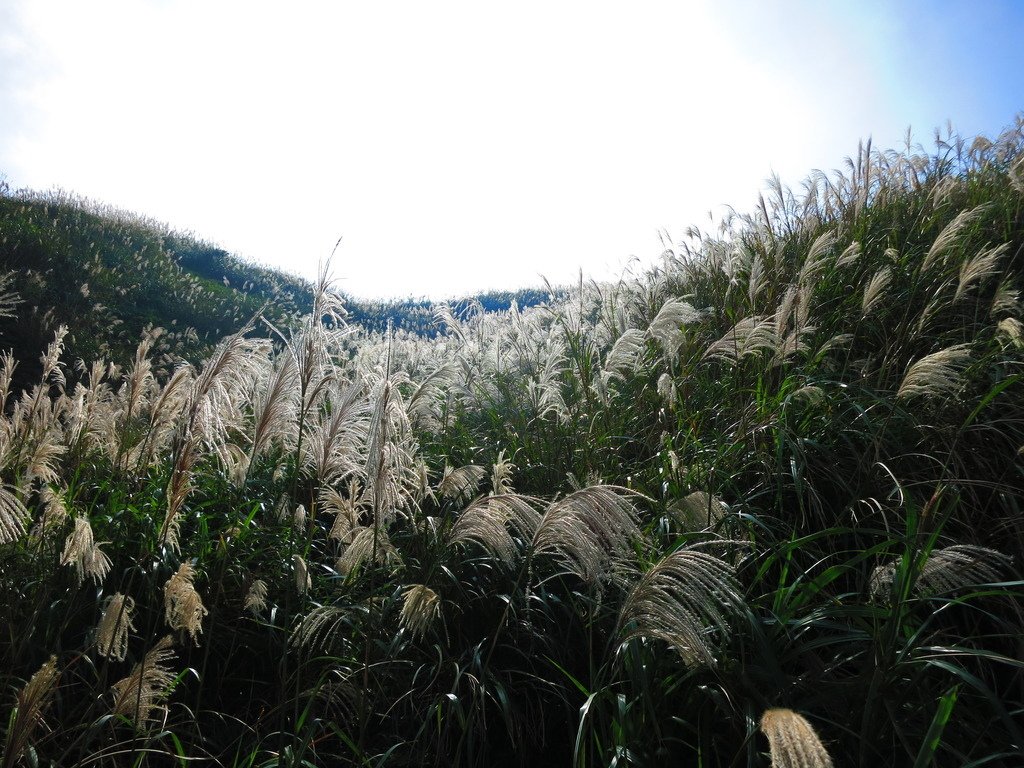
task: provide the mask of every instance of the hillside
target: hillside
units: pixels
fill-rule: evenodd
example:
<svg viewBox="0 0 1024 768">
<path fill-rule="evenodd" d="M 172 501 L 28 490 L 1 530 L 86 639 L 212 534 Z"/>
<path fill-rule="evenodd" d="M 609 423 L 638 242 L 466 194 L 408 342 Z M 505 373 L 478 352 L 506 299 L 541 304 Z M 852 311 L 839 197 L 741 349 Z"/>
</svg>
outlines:
<svg viewBox="0 0 1024 768">
<path fill-rule="evenodd" d="M 198 362 L 210 352 L 212 345 L 261 313 L 277 327 L 288 328 L 311 309 L 312 284 L 300 278 L 241 260 L 221 249 L 156 222 L 59 193 L 12 192 L 0 183 L 0 274 L 10 273 L 6 290 L 16 293 L 22 302 L 12 317 L 0 317 L 0 337 L 19 362 L 18 382 L 35 381 L 39 370 L 38 356 L 61 323 L 70 327 L 65 347 L 67 359 L 89 362 L 104 357 L 123 365 L 130 361 L 142 336 L 161 328 L 153 348 L 157 365 L 164 368 L 180 358 Z M 426 300 L 362 301 L 342 295 L 347 321 L 369 333 L 382 333 L 390 323 L 396 328 L 424 336 L 436 333 L 434 303 Z M 456 310 L 476 303 L 487 311 L 506 310 L 513 301 L 524 307 L 549 299 L 546 291 L 490 292 L 452 303 Z"/>
<path fill-rule="evenodd" d="M 799 194 L 773 183 L 749 215 L 731 217 L 715 235 L 693 231 L 648 272 L 609 284 L 582 282 L 551 302 L 496 312 L 440 310 L 435 334 L 347 334 L 329 319 L 341 311 L 340 298 L 320 286 L 278 343 L 239 334 L 224 337 L 201 365 L 181 365 L 169 379 L 155 375 L 147 342 L 123 371 L 97 365 L 79 382 L 64 381 L 61 338 L 42 348 L 38 380 L 25 390 L 9 387 L 10 361 L 0 361 L 0 765 L 79 766 L 543 766 L 1020 766 L 1024 728 L 1024 116 L 995 140 L 938 136 L 934 147 L 884 151 L 861 146 L 842 171 L 812 174 Z M 164 242 L 145 258 L 194 289 L 194 304 L 226 317 L 234 287 L 184 270 Z M 65 237 L 50 212 L 24 217 L 22 244 Z M 64 277 L 52 272 L 24 284 L 44 292 Z"/>
</svg>

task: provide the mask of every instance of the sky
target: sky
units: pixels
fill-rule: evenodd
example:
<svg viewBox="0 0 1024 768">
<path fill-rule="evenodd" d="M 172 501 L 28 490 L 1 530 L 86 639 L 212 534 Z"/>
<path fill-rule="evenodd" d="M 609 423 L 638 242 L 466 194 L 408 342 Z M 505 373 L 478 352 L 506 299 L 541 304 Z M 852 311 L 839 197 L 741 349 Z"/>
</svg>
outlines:
<svg viewBox="0 0 1024 768">
<path fill-rule="evenodd" d="M 991 0 L 630 2 L 263 2 L 223 0 L 0 0 L 0 174 L 11 188 L 61 189 L 168 223 L 249 260 L 311 278 L 341 238 L 331 266 L 342 290 L 359 297 L 454 297 L 478 291 L 574 281 L 580 274 L 602 280 L 651 263 L 692 224 L 707 230 L 729 207 L 749 212 L 772 172 L 795 187 L 813 170 L 838 168 L 870 136 L 876 147 L 899 147 L 909 126 L 924 145 L 948 120 L 961 135 L 997 135 L 1024 107 L 1024 2 Z"/>
</svg>

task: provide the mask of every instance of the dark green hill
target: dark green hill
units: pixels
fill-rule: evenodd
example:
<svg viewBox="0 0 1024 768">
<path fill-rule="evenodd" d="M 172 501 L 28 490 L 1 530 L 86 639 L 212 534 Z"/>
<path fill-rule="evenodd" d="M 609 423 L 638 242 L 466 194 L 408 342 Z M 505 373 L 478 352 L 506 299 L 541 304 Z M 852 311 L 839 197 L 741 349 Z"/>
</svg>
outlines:
<svg viewBox="0 0 1024 768">
<path fill-rule="evenodd" d="M 143 334 L 158 332 L 157 359 L 166 364 L 180 358 L 195 360 L 204 356 L 214 342 L 235 331 L 260 312 L 277 326 L 285 326 L 309 310 L 310 284 L 304 279 L 242 260 L 217 247 L 144 218 L 84 201 L 63 193 L 12 192 L 0 183 L 0 276 L 8 274 L 7 285 L 0 292 L 14 291 L 22 301 L 9 317 L 0 317 L 0 347 L 11 350 L 19 362 L 18 381 L 31 381 L 37 373 L 39 355 L 61 324 L 69 326 L 64 359 L 89 361 L 103 357 L 122 364 L 130 359 Z M 434 303 L 424 299 L 368 302 L 345 298 L 350 321 L 371 332 L 384 330 L 388 324 L 419 334 L 434 334 Z M 478 302 L 486 311 L 506 310 L 513 300 L 523 307 L 548 299 L 548 291 L 533 290 L 513 292 L 494 292 L 464 300 Z"/>
</svg>

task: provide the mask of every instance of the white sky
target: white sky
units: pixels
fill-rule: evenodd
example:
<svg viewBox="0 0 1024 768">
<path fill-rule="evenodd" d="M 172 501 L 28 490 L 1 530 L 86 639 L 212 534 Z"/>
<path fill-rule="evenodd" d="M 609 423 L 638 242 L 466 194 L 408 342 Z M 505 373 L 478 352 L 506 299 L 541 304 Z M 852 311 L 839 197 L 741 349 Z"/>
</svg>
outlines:
<svg viewBox="0 0 1024 768">
<path fill-rule="evenodd" d="M 60 187 L 170 223 L 250 259 L 311 277 L 340 236 L 344 239 L 334 262 L 340 288 L 358 296 L 451 296 L 472 291 L 570 281 L 579 271 L 601 278 L 616 272 L 633 255 L 649 263 L 660 253 L 659 230 L 676 238 L 725 204 L 749 211 L 772 170 L 796 185 L 814 168 L 835 168 L 870 134 L 878 146 L 896 146 L 910 124 L 924 142 L 947 118 L 965 134 L 998 132 L 1024 105 L 1021 5 L 1010 2 L 815 3 L 811 2 L 520 3 L 452 2 L 275 3 L 166 0 L 0 1 L 0 170 L 12 187 Z"/>
</svg>

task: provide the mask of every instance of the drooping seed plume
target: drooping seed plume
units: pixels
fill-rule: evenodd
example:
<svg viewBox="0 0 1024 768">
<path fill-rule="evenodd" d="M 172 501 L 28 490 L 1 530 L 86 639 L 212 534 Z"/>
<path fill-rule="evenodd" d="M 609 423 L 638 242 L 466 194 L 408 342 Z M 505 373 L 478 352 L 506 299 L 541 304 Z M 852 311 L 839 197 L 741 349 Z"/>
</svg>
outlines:
<svg viewBox="0 0 1024 768">
<path fill-rule="evenodd" d="M 760 730 L 768 738 L 772 768 L 833 768 L 833 763 L 827 751 L 811 725 L 804 717 L 788 709 L 770 709 L 763 714 L 760 723 Z"/>
</svg>

